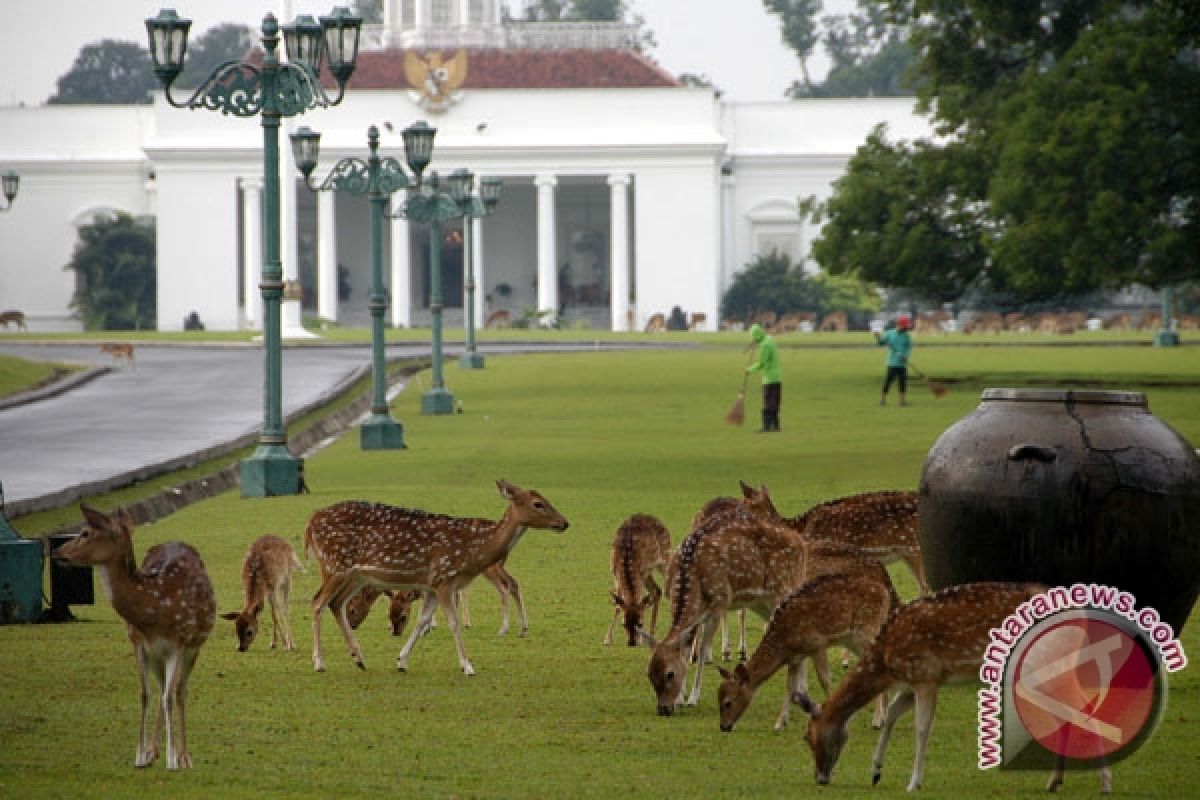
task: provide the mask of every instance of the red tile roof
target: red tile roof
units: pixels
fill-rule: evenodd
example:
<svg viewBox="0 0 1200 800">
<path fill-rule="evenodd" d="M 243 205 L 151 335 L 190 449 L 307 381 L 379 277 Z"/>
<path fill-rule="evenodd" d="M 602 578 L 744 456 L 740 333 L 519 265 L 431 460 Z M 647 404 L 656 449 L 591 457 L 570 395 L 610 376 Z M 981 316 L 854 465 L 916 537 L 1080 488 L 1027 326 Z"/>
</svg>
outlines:
<svg viewBox="0 0 1200 800">
<path fill-rule="evenodd" d="M 477 49 L 468 51 L 468 69 L 466 81 L 462 88 L 620 88 L 677 87 L 681 85 L 675 78 L 647 58 L 631 50 L 586 50 L 582 49 L 538 50 Z M 348 89 L 387 89 L 408 88 L 404 70 L 405 50 L 391 49 L 360 52 L 356 69 L 348 85 Z M 444 58 L 451 58 L 457 50 L 440 50 Z"/>
</svg>

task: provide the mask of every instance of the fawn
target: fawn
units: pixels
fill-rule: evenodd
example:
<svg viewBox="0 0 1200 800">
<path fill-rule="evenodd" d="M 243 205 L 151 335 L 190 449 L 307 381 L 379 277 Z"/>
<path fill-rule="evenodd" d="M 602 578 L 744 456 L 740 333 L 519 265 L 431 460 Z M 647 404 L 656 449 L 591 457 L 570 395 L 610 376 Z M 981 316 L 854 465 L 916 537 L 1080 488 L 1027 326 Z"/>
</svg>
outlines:
<svg viewBox="0 0 1200 800">
<path fill-rule="evenodd" d="M 18 310 L 7 310 L 0 313 L 0 324 L 7 330 L 10 324 L 15 325 L 18 331 L 27 330 L 26 315 L 22 312 Z"/>
<path fill-rule="evenodd" d="M 786 726 L 792 701 L 807 692 L 805 668 L 808 658 L 819 658 L 827 648 L 839 643 L 860 655 L 873 640 L 894 608 L 899 605 L 899 599 L 881 565 L 863 560 L 859 570 L 822 575 L 801 585 L 781 601 L 771 616 L 762 639 L 748 662 L 739 665 L 731 672 L 718 666 L 723 682 L 717 691 L 721 731 L 730 732 L 751 702 L 757 689 L 781 667 L 788 666 L 787 693 L 774 729 L 779 730 Z M 877 706 L 877 720 L 882 723 L 882 706 Z"/>
<path fill-rule="evenodd" d="M 496 485 L 509 504 L 500 521 L 456 517 L 362 501 L 346 501 L 317 511 L 310 518 L 305 535 L 307 549 L 321 561 L 322 583 L 312 602 L 314 669 L 325 671 L 320 645 L 320 616 L 327 604 L 332 607 L 355 664 L 365 669 L 361 649 L 345 617 L 345 603 L 366 585 L 397 590 L 417 589 L 427 592 L 420 619 L 398 656 L 397 668 L 407 672 L 408 658 L 417 640 L 428 627 L 439 603 L 444 607 L 455 642 L 460 667 L 466 675 L 476 674 L 462 643 L 455 593 L 487 568 L 507 556 L 528 527 L 564 532 L 570 523 L 536 490 L 526 490 L 500 479 Z M 355 533 L 356 541 L 352 547 L 345 547 L 346 533 Z"/>
<path fill-rule="evenodd" d="M 610 567 L 615 581 L 615 588 L 612 593 L 614 613 L 602 644 L 611 646 L 616 620 L 623 615 L 627 635 L 627 643 L 631 648 L 639 644 L 644 610 L 651 608 L 649 634 L 654 635 L 662 591 L 652 577 L 655 570 L 664 575 L 671 548 L 670 535 L 664 524 L 656 517 L 646 514 L 634 514 L 624 521 L 618 529 L 611 547 Z"/>
<path fill-rule="evenodd" d="M 216 609 L 214 590 L 198 551 L 180 541 L 156 545 L 148 549 L 140 568 L 135 567 L 132 539 L 133 519 L 125 508 L 108 515 L 81 503 L 86 523 L 77 537 L 57 548 L 54 557 L 74 565 L 96 566 L 114 609 L 125 621 L 135 653 L 140 686 L 141 722 L 135 766 L 149 767 L 158 756 L 158 742 L 165 723 L 167 768 L 173 770 L 192 766 L 186 743 L 185 711 L 187 683 L 198 656 L 215 623 Z M 148 736 L 147 719 L 149 693 L 145 677 L 151 671 L 161 690 L 153 740 Z M 172 733 L 178 720 L 178 737 Z"/>
<path fill-rule="evenodd" d="M 134 345 L 128 341 L 123 343 L 105 343 L 100 346 L 101 351 L 110 355 L 114 363 L 124 360 L 129 367 L 134 368 Z"/>
<path fill-rule="evenodd" d="M 242 611 L 222 613 L 221 618 L 235 622 L 239 653 L 247 651 L 257 634 L 259 627 L 259 616 L 265 601 L 270 603 L 272 617 L 271 649 L 275 648 L 281 639 L 285 650 L 294 650 L 294 645 L 289 616 L 289 603 L 292 569 L 304 569 L 290 544 L 279 536 L 265 535 L 253 542 L 243 561 L 242 582 L 244 593 L 244 603 Z"/>
</svg>

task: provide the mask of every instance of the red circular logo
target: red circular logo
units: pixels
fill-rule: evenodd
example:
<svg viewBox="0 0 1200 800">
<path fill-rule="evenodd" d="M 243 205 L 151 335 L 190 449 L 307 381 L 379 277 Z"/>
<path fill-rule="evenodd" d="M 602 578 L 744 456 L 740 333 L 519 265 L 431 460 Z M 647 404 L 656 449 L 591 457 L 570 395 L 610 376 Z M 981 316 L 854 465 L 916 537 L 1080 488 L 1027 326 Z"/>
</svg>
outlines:
<svg viewBox="0 0 1200 800">
<path fill-rule="evenodd" d="M 1028 733 L 1054 755 L 1083 760 L 1106 758 L 1135 740 L 1154 714 L 1158 692 L 1156 666 L 1139 640 L 1111 622 L 1087 613 L 1049 620 L 1050 624 L 1035 632 L 1013 672 L 1012 697 L 1017 714 Z"/>
</svg>

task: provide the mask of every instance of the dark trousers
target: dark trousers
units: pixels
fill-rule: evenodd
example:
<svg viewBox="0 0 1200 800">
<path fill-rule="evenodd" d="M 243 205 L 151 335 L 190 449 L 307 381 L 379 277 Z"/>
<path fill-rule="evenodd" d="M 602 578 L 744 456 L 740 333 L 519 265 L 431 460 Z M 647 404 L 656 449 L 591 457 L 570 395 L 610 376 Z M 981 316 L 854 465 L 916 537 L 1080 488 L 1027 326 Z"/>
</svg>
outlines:
<svg viewBox="0 0 1200 800">
<path fill-rule="evenodd" d="M 882 392 L 885 396 L 894 380 L 897 383 L 900 394 L 906 393 L 907 373 L 906 367 L 901 366 L 899 367 L 888 367 L 882 390 Z"/>
<path fill-rule="evenodd" d="M 774 431 L 780 430 L 779 413 L 782 394 L 782 383 L 777 383 L 763 384 L 763 402 L 762 406 L 763 430 Z"/>
</svg>

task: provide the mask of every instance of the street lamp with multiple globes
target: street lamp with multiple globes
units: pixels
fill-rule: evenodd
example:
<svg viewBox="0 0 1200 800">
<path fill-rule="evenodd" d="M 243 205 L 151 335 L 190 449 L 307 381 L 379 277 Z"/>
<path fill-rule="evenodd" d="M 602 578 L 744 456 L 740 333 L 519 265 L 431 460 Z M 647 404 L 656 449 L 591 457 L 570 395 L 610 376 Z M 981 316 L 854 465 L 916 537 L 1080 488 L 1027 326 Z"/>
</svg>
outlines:
<svg viewBox="0 0 1200 800">
<path fill-rule="evenodd" d="M 430 308 L 432 315 L 432 387 L 421 396 L 421 413 L 428 415 L 452 414 L 455 410 L 454 395 L 445 387 L 442 366 L 442 322 L 441 253 L 443 224 L 463 217 L 462 202 L 469 195 L 468 173 L 464 170 L 458 170 L 448 178 L 448 191 L 441 191 L 439 175 L 436 171 L 409 188 L 404 204 L 388 216 L 430 225 Z M 430 148 L 435 129 L 430 128 Z"/>
<path fill-rule="evenodd" d="M 460 201 L 463 217 L 465 268 L 465 279 L 464 283 L 465 299 L 466 342 L 465 352 L 459 357 L 459 366 L 463 369 L 482 369 L 484 365 L 484 358 L 476 349 L 474 310 L 474 299 L 476 286 L 474 278 L 473 249 L 473 221 L 490 215 L 498 203 L 503 181 L 495 177 L 485 177 L 480 180 L 479 194 L 472 194 L 474 176 L 467 171 L 465 180 L 467 195 Z"/>
<path fill-rule="evenodd" d="M 284 287 L 280 249 L 279 129 L 282 118 L 299 115 L 310 109 L 338 105 L 344 96 L 345 86 L 355 68 L 362 20 L 344 7 L 338 7 L 318 22 L 308 15 L 299 16 L 292 25 L 281 28 L 288 62 L 281 62 L 277 51 L 281 29 L 274 14 L 265 14 L 261 29 L 264 55 L 261 63 L 230 61 L 219 65 L 183 103 L 171 97 L 171 85 L 182 70 L 191 21 L 179 18 L 174 10 L 164 9 L 146 23 L 155 73 L 163 87 L 165 99 L 174 107 L 215 111 L 238 117 L 260 116 L 263 133 L 264 229 L 261 283 L 265 358 L 264 419 L 255 453 L 240 463 L 241 493 L 245 497 L 297 494 L 304 490 L 302 460 L 290 453 L 282 415 L 281 390 L 282 385 L 280 308 Z M 324 59 L 338 86 L 336 97 L 330 98 L 317 78 Z"/>
<path fill-rule="evenodd" d="M 0 207 L 0 211 L 7 211 L 11 209 L 19 188 L 20 176 L 15 172 L 11 170 L 0 176 L 0 185 L 8 204 Z"/>
<path fill-rule="evenodd" d="M 435 130 L 423 122 L 417 122 L 404 131 L 406 161 L 412 176 L 407 175 L 402 164 L 394 158 L 379 156 L 379 129 L 372 125 L 368 130 L 368 159 L 348 157 L 338 161 L 324 180 L 314 185 L 311 176 L 319 159 L 320 133 L 303 126 L 291 134 L 294 160 L 308 187 L 315 191 L 332 191 L 368 197 L 370 205 L 371 287 L 368 304 L 372 319 L 372 398 L 371 415 L 360 428 L 360 449 L 404 449 L 402 425 L 391 418 L 386 395 L 386 366 L 384 332 L 384 315 L 389 303 L 383 280 L 382 231 L 385 207 L 394 192 L 419 186 L 423 172 L 430 161 Z"/>
</svg>

